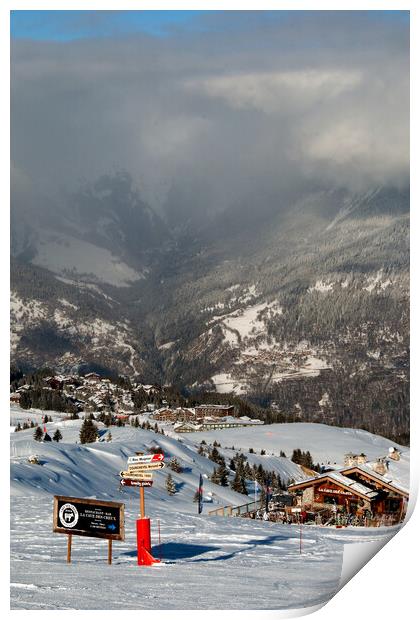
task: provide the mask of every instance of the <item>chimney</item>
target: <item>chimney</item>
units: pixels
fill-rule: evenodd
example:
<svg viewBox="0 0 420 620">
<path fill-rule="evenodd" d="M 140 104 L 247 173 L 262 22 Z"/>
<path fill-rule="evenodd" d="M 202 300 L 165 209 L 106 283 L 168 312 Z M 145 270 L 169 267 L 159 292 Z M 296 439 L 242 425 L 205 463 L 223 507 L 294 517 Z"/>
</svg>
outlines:
<svg viewBox="0 0 420 620">
<path fill-rule="evenodd" d="M 372 466 L 373 470 L 377 473 L 384 476 L 388 469 L 387 464 L 384 458 L 378 458 Z"/>
<path fill-rule="evenodd" d="M 400 459 L 401 454 L 400 453 L 395 447 L 390 447 L 389 450 L 389 455 L 388 453 L 389 458 L 390 458 L 396 461 L 399 461 Z"/>
</svg>

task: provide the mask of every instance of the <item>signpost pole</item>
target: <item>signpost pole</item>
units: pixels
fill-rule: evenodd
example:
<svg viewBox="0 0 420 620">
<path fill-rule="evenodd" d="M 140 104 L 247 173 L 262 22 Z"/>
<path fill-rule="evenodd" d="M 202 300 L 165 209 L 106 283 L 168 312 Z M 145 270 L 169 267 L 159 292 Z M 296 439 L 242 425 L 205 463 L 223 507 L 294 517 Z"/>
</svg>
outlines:
<svg viewBox="0 0 420 620">
<path fill-rule="evenodd" d="M 72 534 L 68 534 L 67 547 L 67 563 L 71 563 L 71 554 L 72 538 Z"/>
<path fill-rule="evenodd" d="M 140 487 L 140 518 L 143 519 L 144 519 L 145 515 L 145 503 L 144 488 L 142 487 Z"/>
<path fill-rule="evenodd" d="M 112 563 L 112 539 L 108 539 L 108 564 L 111 565 Z"/>
</svg>

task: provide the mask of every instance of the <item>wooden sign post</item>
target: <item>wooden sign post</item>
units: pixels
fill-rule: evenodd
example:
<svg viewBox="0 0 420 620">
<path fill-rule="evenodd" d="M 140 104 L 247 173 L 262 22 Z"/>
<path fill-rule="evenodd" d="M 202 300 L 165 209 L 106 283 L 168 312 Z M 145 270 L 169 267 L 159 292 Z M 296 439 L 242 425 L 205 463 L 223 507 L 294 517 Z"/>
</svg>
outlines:
<svg viewBox="0 0 420 620">
<path fill-rule="evenodd" d="M 128 458 L 127 466 L 127 470 L 120 472 L 121 479 L 119 483 L 123 486 L 138 486 L 140 490 L 140 515 L 136 522 L 137 548 L 138 565 L 152 565 L 160 562 L 151 555 L 151 544 L 150 519 L 145 517 L 145 497 L 144 488 L 153 486 L 153 470 L 161 469 L 165 467 L 163 454 L 148 454 L 146 455 L 141 452 L 136 452 L 136 455 Z"/>
<path fill-rule="evenodd" d="M 54 496 L 53 525 L 53 532 L 67 534 L 67 563 L 71 563 L 72 537 L 76 535 L 108 539 L 108 564 L 112 564 L 112 540 L 125 540 L 124 519 L 124 504 L 117 502 L 102 501 L 84 498 L 77 498 L 61 496 Z"/>
<path fill-rule="evenodd" d="M 72 538 L 72 534 L 68 534 L 67 549 L 67 563 L 71 563 L 71 552 Z"/>
</svg>

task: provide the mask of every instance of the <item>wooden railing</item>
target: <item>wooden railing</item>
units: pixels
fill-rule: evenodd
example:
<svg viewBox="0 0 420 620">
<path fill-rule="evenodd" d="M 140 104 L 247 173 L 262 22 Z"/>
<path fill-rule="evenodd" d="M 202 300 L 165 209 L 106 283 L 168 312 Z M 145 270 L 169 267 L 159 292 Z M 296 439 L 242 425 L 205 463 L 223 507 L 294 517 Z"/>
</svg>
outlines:
<svg viewBox="0 0 420 620">
<path fill-rule="evenodd" d="M 209 516 L 242 516 L 249 515 L 256 512 L 258 510 L 259 506 L 254 503 L 256 502 L 251 502 L 238 506 L 226 506 L 209 511 Z"/>
</svg>

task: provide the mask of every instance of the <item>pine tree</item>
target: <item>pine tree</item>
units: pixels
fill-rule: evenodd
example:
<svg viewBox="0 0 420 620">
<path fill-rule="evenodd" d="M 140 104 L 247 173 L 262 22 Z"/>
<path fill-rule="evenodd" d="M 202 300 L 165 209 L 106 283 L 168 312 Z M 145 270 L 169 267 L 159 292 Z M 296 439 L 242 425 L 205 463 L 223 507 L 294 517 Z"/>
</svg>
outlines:
<svg viewBox="0 0 420 620">
<path fill-rule="evenodd" d="M 61 433 L 59 429 L 56 429 L 56 430 L 53 436 L 53 440 L 57 442 L 57 443 L 63 438 Z"/>
<path fill-rule="evenodd" d="M 220 477 L 218 471 L 218 469 L 214 468 L 210 480 L 214 483 L 220 485 Z"/>
<path fill-rule="evenodd" d="M 233 480 L 230 485 L 232 489 L 233 490 L 240 493 L 244 494 L 248 494 L 247 491 L 245 482 L 244 478 L 240 476 L 240 475 L 237 471 Z"/>
<path fill-rule="evenodd" d="M 177 473 L 182 473 L 183 471 L 183 469 L 178 460 L 174 457 L 172 457 L 168 464 L 169 466 L 172 470 L 173 471 Z"/>
<path fill-rule="evenodd" d="M 173 496 L 176 492 L 176 487 L 171 474 L 169 473 L 167 476 L 166 482 L 165 487 L 166 485 L 166 489 L 169 495 Z"/>
<path fill-rule="evenodd" d="M 44 434 L 40 426 L 37 426 L 34 432 L 33 436 L 35 440 L 40 442 L 42 439 Z"/>
<path fill-rule="evenodd" d="M 228 486 L 228 471 L 224 463 L 223 463 L 221 464 L 220 464 L 217 471 L 219 478 L 219 484 L 222 486 Z"/>
<path fill-rule="evenodd" d="M 79 438 L 80 436 L 80 443 L 82 444 L 95 442 L 97 437 L 97 428 L 91 419 L 85 419 L 80 429 Z"/>
</svg>

